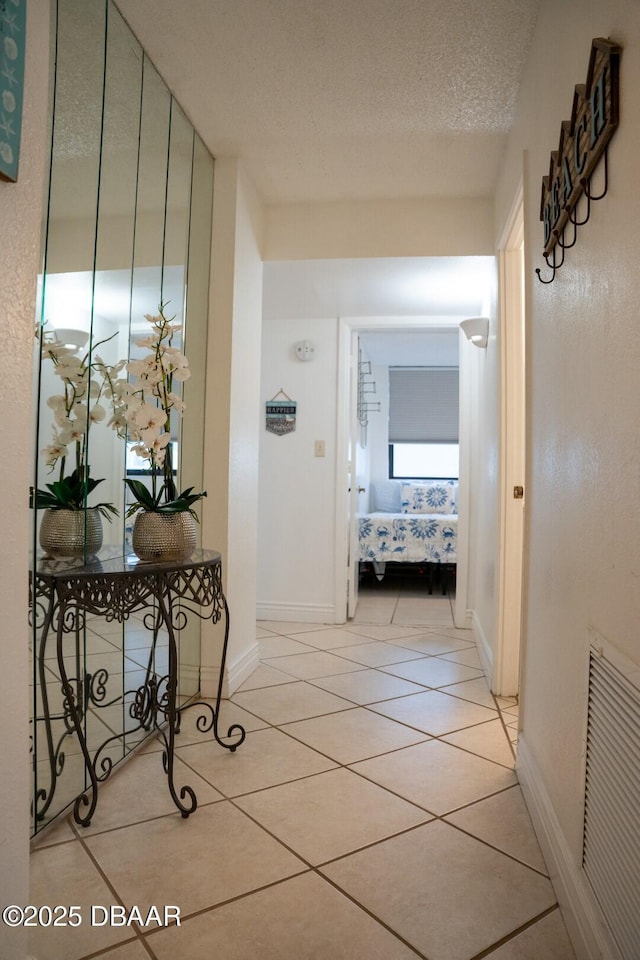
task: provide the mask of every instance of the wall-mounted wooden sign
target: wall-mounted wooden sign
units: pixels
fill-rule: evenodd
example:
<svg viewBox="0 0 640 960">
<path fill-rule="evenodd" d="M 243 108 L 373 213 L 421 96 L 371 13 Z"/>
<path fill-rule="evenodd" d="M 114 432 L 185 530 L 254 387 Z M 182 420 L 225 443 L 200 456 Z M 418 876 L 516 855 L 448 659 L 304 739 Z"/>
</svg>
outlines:
<svg viewBox="0 0 640 960">
<path fill-rule="evenodd" d="M 270 400 L 266 402 L 266 416 L 265 425 L 267 432 L 275 434 L 279 436 L 283 436 L 294 431 L 296 426 L 296 418 L 297 402 L 292 400 L 282 389 Z"/>
<path fill-rule="evenodd" d="M 579 221 L 576 217 L 576 206 L 583 195 L 589 201 L 602 198 L 606 192 L 606 171 L 605 176 L 605 188 L 596 198 L 590 190 L 590 179 L 604 154 L 606 165 L 606 150 L 619 122 L 619 65 L 622 48 L 608 39 L 596 38 L 592 43 L 586 83 L 575 87 L 571 119 L 562 122 L 558 150 L 551 153 L 549 173 L 542 181 L 540 217 L 544 225 L 544 258 L 554 273 L 564 260 L 564 250 L 574 245 L 576 236 L 569 242 L 565 242 L 565 229 L 571 223 L 575 230 L 589 219 L 589 213 Z M 559 244 L 562 252 L 560 262 L 556 248 Z"/>
<path fill-rule="evenodd" d="M 26 26 L 26 0 L 0 0 L 0 180 L 17 181 L 21 134 Z"/>
</svg>

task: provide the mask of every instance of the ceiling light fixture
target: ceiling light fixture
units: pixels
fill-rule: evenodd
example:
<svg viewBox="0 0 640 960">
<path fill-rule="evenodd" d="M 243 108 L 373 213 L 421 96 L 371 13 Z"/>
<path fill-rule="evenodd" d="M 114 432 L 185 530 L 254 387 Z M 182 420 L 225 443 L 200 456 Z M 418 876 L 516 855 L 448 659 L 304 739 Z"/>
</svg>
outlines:
<svg viewBox="0 0 640 960">
<path fill-rule="evenodd" d="M 89 335 L 88 331 L 75 328 L 55 328 L 54 332 L 57 339 L 70 349 L 78 350 L 85 346 L 89 339 Z"/>
</svg>

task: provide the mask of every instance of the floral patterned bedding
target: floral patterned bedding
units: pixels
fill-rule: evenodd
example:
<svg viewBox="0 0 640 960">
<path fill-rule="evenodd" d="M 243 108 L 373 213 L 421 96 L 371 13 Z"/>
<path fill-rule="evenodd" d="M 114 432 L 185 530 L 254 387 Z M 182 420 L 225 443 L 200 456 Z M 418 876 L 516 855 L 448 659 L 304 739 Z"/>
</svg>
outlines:
<svg viewBox="0 0 640 960">
<path fill-rule="evenodd" d="M 456 563 L 457 527 L 457 514 L 393 513 L 379 512 L 360 517 L 359 522 L 360 561 L 390 561 Z"/>
</svg>

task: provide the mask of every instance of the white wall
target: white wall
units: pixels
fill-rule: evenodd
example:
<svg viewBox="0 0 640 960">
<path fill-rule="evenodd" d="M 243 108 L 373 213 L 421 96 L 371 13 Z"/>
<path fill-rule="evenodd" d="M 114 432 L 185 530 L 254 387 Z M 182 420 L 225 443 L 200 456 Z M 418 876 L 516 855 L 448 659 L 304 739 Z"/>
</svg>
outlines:
<svg viewBox="0 0 640 960">
<path fill-rule="evenodd" d="M 458 256 L 492 255 L 493 247 L 491 202 L 489 198 L 417 198 L 410 200 L 270 205 L 267 209 L 264 260 L 293 260 L 324 258 Z"/>
<path fill-rule="evenodd" d="M 517 117 L 498 191 L 496 235 L 503 229 L 524 163 L 528 334 L 530 385 L 528 455 L 528 540 L 522 733 L 518 764 L 542 835 L 553 840 L 551 859 L 572 930 L 579 958 L 610 956 L 591 914 L 592 903 L 584 891 L 580 873 L 583 781 L 583 743 L 589 626 L 597 630 L 636 664 L 640 664 L 640 591 L 637 584 L 640 567 L 640 449 L 637 438 L 640 403 L 640 338 L 638 334 L 638 289 L 640 285 L 640 191 L 639 186 L 640 114 L 635 105 L 640 84 L 640 15 L 636 0 L 562 0 L 544 0 L 520 95 Z M 538 218 L 541 177 L 548 172 L 550 151 L 557 149 L 561 121 L 570 117 L 574 85 L 585 82 L 592 38 L 600 36 L 621 42 L 621 122 L 609 148 L 609 190 L 606 197 L 593 205 L 590 221 L 578 230 L 577 241 L 552 285 L 540 285 L 532 270 L 542 264 L 543 227 Z"/>
<path fill-rule="evenodd" d="M 262 209 L 252 185 L 235 159 L 216 160 L 215 169 L 210 312 L 210 337 L 208 346 L 204 470 L 204 485 L 208 495 L 203 504 L 203 545 L 222 553 L 226 596 L 232 614 L 227 667 L 227 692 L 233 692 L 257 664 L 257 646 L 255 632 L 260 354 L 262 311 Z M 202 637 L 202 693 L 213 695 L 217 685 L 221 635 L 221 629 L 204 622 Z"/>
<path fill-rule="evenodd" d="M 31 390 L 36 284 L 39 261 L 47 125 L 49 10 L 46 0 L 28 5 L 26 65 L 20 166 L 17 184 L 0 182 L 0 222 L 2 226 L 2 254 L 0 258 L 0 322 L 2 326 L 4 350 L 3 391 L 3 488 L 0 503 L 0 527 L 2 531 L 2 558 L 0 562 L 0 608 L 2 612 L 2 669 L 0 673 L 0 723 L 2 731 L 2 775 L 0 779 L 0 809 L 3 815 L 0 836 L 0 904 L 28 903 L 29 826 L 30 795 L 28 726 L 29 708 L 28 596 L 29 514 L 27 507 L 30 480 Z M 22 960 L 26 953 L 26 931 L 3 926 L 1 933 L 3 960 Z"/>
<path fill-rule="evenodd" d="M 337 318 L 322 320 L 264 320 L 260 409 L 260 457 L 258 566 L 258 617 L 262 619 L 336 623 L 334 588 L 335 566 L 335 516 L 337 345 Z M 265 431 L 265 403 L 281 390 L 297 403 L 296 431 L 282 437 Z M 294 344 L 307 338 L 315 343 L 315 355 L 312 361 L 300 362 L 295 355 Z M 325 441 L 325 457 L 315 457 L 315 440 Z"/>
</svg>

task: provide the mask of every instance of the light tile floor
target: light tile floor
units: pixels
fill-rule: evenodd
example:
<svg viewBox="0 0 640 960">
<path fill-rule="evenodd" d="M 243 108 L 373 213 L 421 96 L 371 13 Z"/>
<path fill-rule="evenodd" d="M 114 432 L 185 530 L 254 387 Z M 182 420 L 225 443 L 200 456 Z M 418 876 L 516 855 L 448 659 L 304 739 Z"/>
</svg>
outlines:
<svg viewBox="0 0 640 960">
<path fill-rule="evenodd" d="M 248 730 L 245 743 L 232 755 L 198 732 L 192 715 L 186 715 L 177 750 L 177 784 L 190 783 L 198 793 L 198 811 L 185 821 L 172 806 L 155 740 L 104 784 L 91 827 L 83 829 L 66 820 L 56 824 L 33 845 L 32 903 L 80 905 L 84 922 L 78 927 L 34 929 L 29 948 L 36 960 L 146 960 L 445 960 L 575 960 L 514 771 L 514 745 L 517 735 L 517 703 L 490 695 L 470 633 L 454 629 L 449 598 L 375 588 L 362 591 L 355 621 L 344 627 L 268 622 L 257 625 L 263 663 L 221 709 L 223 729 L 238 721 Z M 91 926 L 90 905 L 180 907 L 180 926 Z"/>
</svg>

